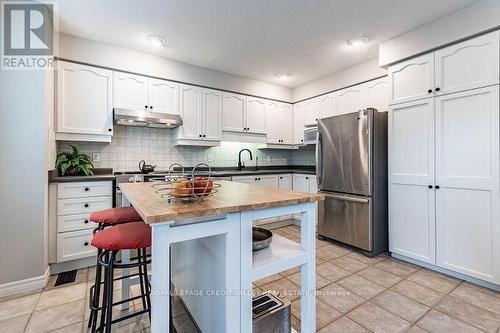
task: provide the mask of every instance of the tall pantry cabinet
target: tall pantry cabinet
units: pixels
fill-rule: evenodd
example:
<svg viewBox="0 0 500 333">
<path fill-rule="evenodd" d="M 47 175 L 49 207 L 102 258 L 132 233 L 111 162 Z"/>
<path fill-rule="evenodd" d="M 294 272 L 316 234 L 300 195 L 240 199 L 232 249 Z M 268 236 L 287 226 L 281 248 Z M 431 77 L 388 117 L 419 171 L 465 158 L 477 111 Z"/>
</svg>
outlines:
<svg viewBox="0 0 500 333">
<path fill-rule="evenodd" d="M 389 67 L 389 77 L 391 86 L 389 116 L 389 246 L 392 253 L 432 265 L 450 271 L 495 284 L 500 284 L 500 251 L 499 134 L 499 32 L 495 31 Z"/>
</svg>

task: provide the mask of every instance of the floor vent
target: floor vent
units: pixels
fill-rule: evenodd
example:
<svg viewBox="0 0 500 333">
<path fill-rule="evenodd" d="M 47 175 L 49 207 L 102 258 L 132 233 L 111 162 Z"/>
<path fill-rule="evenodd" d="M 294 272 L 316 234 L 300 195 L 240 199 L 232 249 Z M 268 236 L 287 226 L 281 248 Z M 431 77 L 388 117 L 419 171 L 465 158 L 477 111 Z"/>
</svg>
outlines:
<svg viewBox="0 0 500 333">
<path fill-rule="evenodd" d="M 58 286 L 71 283 L 75 281 L 77 273 L 77 270 L 73 270 L 71 271 L 60 273 L 58 274 L 57 279 L 55 283 L 55 286 Z"/>
</svg>

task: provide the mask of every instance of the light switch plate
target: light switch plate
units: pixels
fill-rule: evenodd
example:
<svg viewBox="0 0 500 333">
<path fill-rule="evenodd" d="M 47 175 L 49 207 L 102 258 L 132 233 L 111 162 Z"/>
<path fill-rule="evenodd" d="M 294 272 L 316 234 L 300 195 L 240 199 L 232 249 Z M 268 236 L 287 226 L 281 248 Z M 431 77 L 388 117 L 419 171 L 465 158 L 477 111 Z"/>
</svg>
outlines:
<svg viewBox="0 0 500 333">
<path fill-rule="evenodd" d="M 95 152 L 93 153 L 92 154 L 92 162 L 96 163 L 100 162 L 100 153 Z"/>
</svg>

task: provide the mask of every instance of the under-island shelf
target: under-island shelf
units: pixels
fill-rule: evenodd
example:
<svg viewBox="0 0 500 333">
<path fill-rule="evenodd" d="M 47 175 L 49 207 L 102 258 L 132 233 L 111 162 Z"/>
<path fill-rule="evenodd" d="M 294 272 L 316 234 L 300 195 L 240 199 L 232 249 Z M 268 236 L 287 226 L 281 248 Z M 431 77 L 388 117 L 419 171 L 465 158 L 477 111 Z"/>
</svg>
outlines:
<svg viewBox="0 0 500 333">
<path fill-rule="evenodd" d="M 258 280 L 301 265 L 307 262 L 307 252 L 302 250 L 300 244 L 279 235 L 273 234 L 272 242 L 270 244 L 268 248 L 253 252 L 253 264 L 252 277 L 253 281 Z"/>
</svg>

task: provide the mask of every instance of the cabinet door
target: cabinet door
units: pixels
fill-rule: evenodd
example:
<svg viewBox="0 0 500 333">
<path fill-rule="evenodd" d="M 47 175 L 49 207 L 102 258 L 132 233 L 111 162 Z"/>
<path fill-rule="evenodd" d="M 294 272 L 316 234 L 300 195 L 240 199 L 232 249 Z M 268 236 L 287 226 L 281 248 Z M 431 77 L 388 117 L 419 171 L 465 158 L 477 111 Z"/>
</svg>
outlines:
<svg viewBox="0 0 500 333">
<path fill-rule="evenodd" d="M 306 101 L 305 102 L 305 125 L 317 125 L 317 120 L 319 119 L 321 110 L 321 101 L 319 97 L 308 100 Z"/>
<path fill-rule="evenodd" d="M 364 108 L 374 108 L 379 111 L 384 112 L 388 110 L 389 98 L 389 81 L 388 77 L 384 77 L 379 79 L 368 82 L 364 84 Z"/>
<path fill-rule="evenodd" d="M 280 110 L 280 116 L 281 120 L 280 129 L 281 143 L 286 144 L 293 144 L 293 116 L 292 105 L 287 103 L 282 103 Z"/>
<path fill-rule="evenodd" d="M 261 134 L 266 134 L 266 101 L 262 99 L 248 96 L 246 102 L 246 124 L 247 132 Z"/>
<path fill-rule="evenodd" d="M 303 144 L 304 140 L 304 123 L 305 121 L 304 116 L 305 104 L 304 102 L 300 102 L 293 105 L 293 143 L 296 144 Z"/>
<path fill-rule="evenodd" d="M 121 108 L 131 110 L 149 110 L 149 100 L 148 91 L 149 79 L 146 77 L 130 74 L 118 72 L 113 72 L 114 104 L 113 102 L 114 108 Z"/>
<path fill-rule="evenodd" d="M 202 131 L 204 136 L 203 138 L 207 140 L 214 140 L 218 141 L 222 140 L 222 92 L 217 90 L 207 89 L 203 88 L 202 91 L 203 100 L 202 107 Z"/>
<path fill-rule="evenodd" d="M 244 123 L 244 119 L 246 106 L 246 96 L 237 94 L 223 92 L 223 130 L 228 131 L 243 132 L 244 127 L 246 127 Z"/>
<path fill-rule="evenodd" d="M 365 108 L 364 100 L 364 91 L 363 85 L 359 85 L 341 90 L 337 92 L 337 109 L 336 114 L 343 114 L 355 112 L 361 110 Z"/>
<path fill-rule="evenodd" d="M 498 85 L 439 97 L 436 100 L 436 184 L 440 186 L 436 191 L 437 264 L 441 267 L 494 283 L 500 283 L 500 217 L 498 211 L 500 207 L 499 192 L 499 104 Z"/>
<path fill-rule="evenodd" d="M 308 176 L 301 174 L 293 174 L 293 191 L 303 192 L 307 193 L 309 191 L 308 187 L 309 187 L 308 183 L 309 179 L 307 178 Z"/>
<path fill-rule="evenodd" d="M 266 123 L 268 124 L 267 129 L 267 134 L 266 141 L 269 143 L 274 143 L 278 144 L 281 143 L 281 133 L 282 119 L 280 119 L 281 113 L 281 107 L 280 103 L 276 102 L 269 102 L 266 106 Z"/>
<path fill-rule="evenodd" d="M 337 104 L 336 103 L 336 91 L 331 93 L 320 97 L 321 102 L 320 117 L 321 118 L 325 118 L 333 116 L 337 114 L 336 111 Z"/>
<path fill-rule="evenodd" d="M 181 116 L 183 120 L 183 124 L 181 128 L 184 138 L 193 139 L 200 139 L 200 141 L 202 137 L 201 128 L 201 88 L 199 87 L 182 84 L 180 86 L 180 108 Z"/>
<path fill-rule="evenodd" d="M 315 175 L 308 175 L 310 176 L 306 176 L 306 178 L 308 182 L 308 192 L 313 194 L 317 193 L 318 189 L 317 180 Z"/>
<path fill-rule="evenodd" d="M 233 182 L 237 182 L 242 183 L 256 185 L 257 177 L 253 176 L 233 176 L 232 179 Z"/>
<path fill-rule="evenodd" d="M 435 190 L 428 186 L 433 186 L 435 173 L 434 166 L 434 98 L 396 105 L 389 108 L 389 128 L 388 133 L 389 149 L 389 251 L 428 263 L 435 264 Z"/>
<path fill-rule="evenodd" d="M 293 183 L 292 176 L 293 175 L 289 174 L 278 175 L 278 185 L 279 189 L 290 190 L 290 191 L 293 190 Z"/>
<path fill-rule="evenodd" d="M 58 62 L 57 83 L 57 132 L 67 133 L 84 134 L 112 135 L 112 71 L 72 63 L 60 61 Z"/>
<path fill-rule="evenodd" d="M 260 175 L 258 176 L 257 177 L 257 184 L 261 186 L 269 187 L 277 189 L 279 188 L 278 177 L 277 175 Z"/>
<path fill-rule="evenodd" d="M 497 84 L 499 83 L 499 30 L 491 33 L 444 48 L 435 52 L 436 70 L 435 86 L 438 94 L 444 94 Z"/>
<path fill-rule="evenodd" d="M 389 67 L 388 74 L 390 84 L 389 97 L 390 104 L 394 104 L 421 99 L 433 96 L 434 82 L 434 53 L 430 53 Z"/>
<path fill-rule="evenodd" d="M 175 114 L 179 114 L 179 84 L 174 82 L 149 78 L 149 103 L 150 111 L 161 113 Z"/>
</svg>

